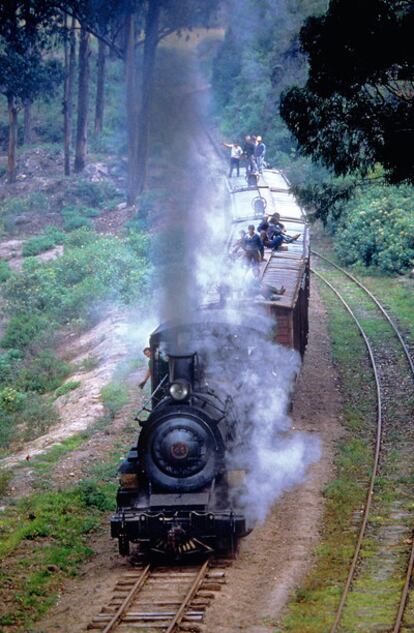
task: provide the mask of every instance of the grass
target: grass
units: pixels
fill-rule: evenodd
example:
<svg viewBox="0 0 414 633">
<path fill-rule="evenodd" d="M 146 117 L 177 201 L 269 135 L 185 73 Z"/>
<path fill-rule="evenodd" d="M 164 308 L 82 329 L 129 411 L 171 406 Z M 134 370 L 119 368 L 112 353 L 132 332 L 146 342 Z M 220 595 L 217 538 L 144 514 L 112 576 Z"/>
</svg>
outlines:
<svg viewBox="0 0 414 633">
<path fill-rule="evenodd" d="M 365 497 L 370 465 L 372 461 L 375 410 L 374 391 L 363 343 L 350 319 L 328 290 L 321 286 L 320 292 L 327 307 L 333 359 L 339 373 L 344 406 L 344 424 L 346 435 L 339 445 L 336 460 L 336 477 L 325 487 L 324 494 L 326 500 L 323 524 L 323 536 L 315 551 L 315 565 L 296 595 L 277 632 L 325 633 L 331 627 L 354 548 L 356 528 L 360 520 L 360 511 Z M 385 622 L 392 622 L 407 556 L 407 546 L 396 538 L 397 545 L 393 549 L 394 563 L 383 577 L 378 576 L 378 552 L 382 551 L 381 536 L 393 520 L 400 526 L 412 524 L 412 504 L 404 504 L 405 514 L 402 518 L 394 516 L 405 487 L 413 484 L 411 478 L 400 473 L 401 449 L 407 440 L 403 425 L 394 424 L 387 432 L 386 461 L 376 482 L 374 502 L 361 555 L 361 565 L 341 623 L 341 632 L 346 633 L 366 632 L 367 614 L 370 620 L 370 630 L 383 626 Z M 407 335 L 413 336 L 414 316 L 412 293 L 413 282 L 407 278 L 372 275 L 366 278 L 366 270 L 357 269 L 353 272 L 387 305 L 393 318 L 404 327 Z M 358 303 L 358 315 L 375 345 L 386 343 L 388 362 L 401 377 L 405 370 L 404 362 L 397 358 L 398 346 L 387 325 L 377 318 L 368 298 L 361 298 L 360 290 L 351 290 L 351 304 Z M 386 402 L 389 419 L 403 421 L 406 415 L 394 402 Z M 336 285 L 340 274 L 330 270 L 323 273 Z M 315 248 L 335 261 L 326 244 Z M 406 396 L 406 387 L 401 379 L 401 397 Z"/>
<path fill-rule="evenodd" d="M 13 626 L 25 631 L 55 603 L 64 577 L 75 576 L 80 568 L 94 553 L 89 544 L 90 535 L 98 530 L 110 511 L 114 509 L 116 485 L 115 478 L 121 448 L 118 444 L 108 457 L 96 463 L 92 462 L 86 479 L 65 489 L 46 490 L 38 492 L 9 505 L 0 517 L 0 558 L 1 562 L 0 583 L 5 601 L 0 613 L 0 624 Z M 76 450 L 86 439 L 85 434 L 79 434 L 52 448 L 47 454 L 35 459 L 32 465 L 36 475 L 45 481 L 50 478 L 53 467 L 67 452 Z"/>
<path fill-rule="evenodd" d="M 355 536 L 355 518 L 365 499 L 369 468 L 372 461 L 373 425 L 375 418 L 375 402 L 372 391 L 373 384 L 366 358 L 364 345 L 350 318 L 334 298 L 322 287 L 321 292 L 329 314 L 329 330 L 332 342 L 332 357 L 340 375 L 344 406 L 344 423 L 346 435 L 339 445 L 336 461 L 336 477 L 324 488 L 325 512 L 323 522 L 323 537 L 315 552 L 316 561 L 314 567 L 295 597 L 279 631 L 309 633 L 326 633 L 332 623 L 342 586 L 353 551 Z"/>
<path fill-rule="evenodd" d="M 48 492 L 33 495 L 20 501 L 3 513 L 0 524 L 0 558 L 3 564 L 0 579 L 8 595 L 9 601 L 0 616 L 0 623 L 27 628 L 49 608 L 56 600 L 63 576 L 76 576 L 79 566 L 92 556 L 93 552 L 87 542 L 89 534 L 97 530 L 107 512 L 114 507 L 115 485 L 111 483 L 102 483 L 91 480 L 81 482 L 69 490 Z M 13 597 L 10 596 L 8 589 L 13 589 Z"/>
</svg>

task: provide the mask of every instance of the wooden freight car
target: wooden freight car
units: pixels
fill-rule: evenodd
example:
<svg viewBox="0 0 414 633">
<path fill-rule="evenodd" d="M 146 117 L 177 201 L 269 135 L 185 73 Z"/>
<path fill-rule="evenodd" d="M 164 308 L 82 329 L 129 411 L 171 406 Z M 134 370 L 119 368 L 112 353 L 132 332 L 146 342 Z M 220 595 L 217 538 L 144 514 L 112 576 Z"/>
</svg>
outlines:
<svg viewBox="0 0 414 633">
<path fill-rule="evenodd" d="M 306 347 L 308 335 L 309 269 L 309 230 L 304 213 L 290 192 L 288 182 L 278 170 L 265 169 L 255 186 L 246 186 L 243 177 L 229 181 L 229 188 L 232 199 L 232 220 L 231 243 L 237 240 L 240 230 L 247 230 L 249 223 L 257 226 L 264 215 L 271 215 L 276 212 L 280 214 L 280 220 L 284 225 L 288 235 L 300 234 L 300 238 L 293 243 L 285 244 L 278 250 L 265 249 L 264 260 L 261 265 L 261 280 L 267 286 L 278 288 L 282 286 L 286 289 L 284 294 L 278 296 L 276 301 L 254 300 L 266 307 L 266 311 L 276 320 L 275 339 L 278 343 L 295 349 L 303 355 Z"/>
</svg>

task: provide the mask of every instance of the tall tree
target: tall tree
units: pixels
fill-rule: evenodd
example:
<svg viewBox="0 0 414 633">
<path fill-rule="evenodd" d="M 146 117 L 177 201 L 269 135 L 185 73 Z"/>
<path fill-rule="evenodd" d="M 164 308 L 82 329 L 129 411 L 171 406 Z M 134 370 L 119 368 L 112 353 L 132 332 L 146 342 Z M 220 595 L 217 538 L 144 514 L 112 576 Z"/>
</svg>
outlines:
<svg viewBox="0 0 414 633">
<path fill-rule="evenodd" d="M 72 134 L 73 98 L 73 87 L 75 68 L 76 45 L 75 28 L 76 22 L 73 16 L 71 20 L 71 26 L 69 27 L 68 15 L 65 15 L 64 42 L 64 60 L 65 70 L 64 93 L 63 103 L 64 121 L 64 171 L 65 175 L 70 175 L 71 170 L 70 163 L 71 152 Z"/>
<path fill-rule="evenodd" d="M 84 168 L 86 164 L 87 154 L 88 120 L 89 94 L 89 83 L 90 65 L 89 61 L 90 51 L 90 44 L 89 46 L 90 34 L 83 26 L 80 32 L 78 67 L 79 71 L 78 80 L 77 123 L 74 169 L 77 173 L 81 172 Z"/>
<path fill-rule="evenodd" d="M 154 72 L 157 47 L 161 40 L 173 33 L 199 26 L 209 26 L 219 4 L 219 0 L 211 0 L 207 3 L 202 0 L 148 0 L 139 6 L 144 13 L 145 19 L 143 37 L 139 43 L 144 45 L 140 108 L 137 122 L 132 122 L 131 128 L 137 131 L 138 139 L 133 143 L 136 148 L 137 155 L 134 162 L 137 166 L 136 172 L 129 168 L 128 189 L 128 203 L 134 204 L 138 194 L 145 189 L 148 152 L 148 143 L 150 127 L 150 108 L 154 77 Z"/>
<path fill-rule="evenodd" d="M 105 82 L 106 56 L 107 44 L 103 41 L 99 39 L 98 44 L 97 73 L 97 86 L 96 91 L 95 114 L 95 133 L 98 137 L 102 132 L 103 126 L 104 112 L 105 96 L 104 92 Z"/>
<path fill-rule="evenodd" d="M 325 16 L 308 19 L 301 32 L 301 44 L 309 60 L 309 78 L 304 88 L 294 88 L 285 94 L 281 106 L 281 113 L 298 142 L 302 152 L 325 164 L 341 176 L 354 171 L 364 174 L 376 163 L 382 163 L 389 182 L 414 181 L 414 161 L 412 149 L 414 142 L 414 49 L 412 45 L 412 35 L 414 31 L 414 5 L 412 0 L 364 0 L 363 4 L 355 0 L 332 0 Z"/>
<path fill-rule="evenodd" d="M 51 59 L 44 61 L 43 54 L 50 46 L 50 35 L 56 24 L 56 11 L 47 0 L 2 0 L 0 4 L 0 92 L 7 97 L 9 128 L 7 181 L 12 184 L 16 179 L 16 156 L 18 112 L 25 104 L 29 105 L 37 98 L 44 95 L 51 96 L 62 77 L 62 70 L 59 62 Z"/>
</svg>

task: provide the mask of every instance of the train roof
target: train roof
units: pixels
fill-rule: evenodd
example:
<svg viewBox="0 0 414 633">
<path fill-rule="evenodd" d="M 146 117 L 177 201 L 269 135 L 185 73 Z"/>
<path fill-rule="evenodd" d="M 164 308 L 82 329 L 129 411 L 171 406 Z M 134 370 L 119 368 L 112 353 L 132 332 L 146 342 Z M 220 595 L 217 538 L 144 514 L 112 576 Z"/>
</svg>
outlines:
<svg viewBox="0 0 414 633">
<path fill-rule="evenodd" d="M 264 261 L 261 267 L 262 282 L 271 287 L 279 288 L 283 285 L 286 289 L 284 294 L 278 296 L 277 301 L 264 301 L 259 298 L 254 301 L 258 303 L 273 304 L 281 308 L 292 309 L 295 305 L 302 282 L 304 272 L 309 255 L 309 230 L 304 212 L 290 192 L 289 184 L 281 172 L 267 168 L 260 177 L 256 186 L 246 186 L 244 178 L 235 178 L 230 181 L 229 188 L 232 198 L 232 233 L 230 242 L 234 243 L 241 229 L 247 230 L 247 226 L 252 223 L 256 225 L 261 221 L 264 213 L 255 213 L 255 203 L 259 198 L 265 207 L 265 214 L 270 215 L 276 212 L 280 214 L 280 218 L 286 229 L 288 235 L 300 234 L 299 239 L 292 243 L 284 244 L 282 248 L 275 251 L 265 249 Z"/>
</svg>

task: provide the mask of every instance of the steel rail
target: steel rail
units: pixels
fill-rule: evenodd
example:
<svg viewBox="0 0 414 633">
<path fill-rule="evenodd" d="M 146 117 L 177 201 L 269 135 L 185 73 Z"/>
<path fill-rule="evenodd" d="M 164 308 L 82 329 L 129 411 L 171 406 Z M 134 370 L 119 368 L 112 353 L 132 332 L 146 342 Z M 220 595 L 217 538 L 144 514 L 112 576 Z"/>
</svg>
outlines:
<svg viewBox="0 0 414 633">
<path fill-rule="evenodd" d="M 315 255 L 333 267 L 341 272 L 350 279 L 369 296 L 381 312 L 392 328 L 401 345 L 411 370 L 411 375 L 414 381 L 414 362 L 409 349 L 392 317 L 388 313 L 372 292 L 356 277 L 351 273 L 317 251 L 312 250 L 311 253 Z M 409 594 L 410 586 L 414 568 L 414 530 L 413 532 L 411 542 L 410 554 L 400 601 L 393 628 L 391 633 L 399 633 L 403 623 L 403 619 Z"/>
<path fill-rule="evenodd" d="M 115 629 L 121 619 L 123 614 L 129 606 L 135 597 L 147 580 L 150 574 L 151 566 L 147 565 L 144 569 L 141 575 L 137 581 L 133 586 L 117 610 L 112 618 L 103 630 L 103 633 L 109 633 Z"/>
<path fill-rule="evenodd" d="M 364 508 L 363 517 L 351 564 L 349 570 L 347 578 L 336 613 L 334 622 L 330 629 L 330 633 L 336 633 L 350 588 L 353 580 L 367 526 L 378 468 L 381 447 L 382 429 L 382 401 L 379 377 L 373 351 L 370 343 L 359 321 L 349 305 L 342 296 L 330 282 L 318 272 L 311 268 L 311 272 L 317 276 L 322 282 L 326 284 L 342 303 L 354 321 L 365 343 L 367 349 L 375 380 L 377 397 L 377 422 L 374 458 L 368 490 Z"/>
<path fill-rule="evenodd" d="M 408 362 L 410 366 L 413 378 L 414 380 L 414 362 L 411 356 L 410 351 L 394 321 L 393 320 L 372 292 L 365 286 L 353 275 L 346 270 L 330 260 L 318 252 L 311 249 L 311 253 L 330 264 L 332 266 L 337 269 L 349 278 L 365 292 L 372 299 L 384 316 L 391 326 L 399 341 L 402 346 Z"/>
<path fill-rule="evenodd" d="M 173 619 L 165 633 L 173 633 L 176 626 L 180 624 L 182 618 L 185 614 L 185 611 L 189 603 L 195 594 L 198 590 L 200 585 L 204 578 L 209 565 L 209 560 L 206 560 L 202 566 L 193 583 L 183 600 Z"/>
</svg>

